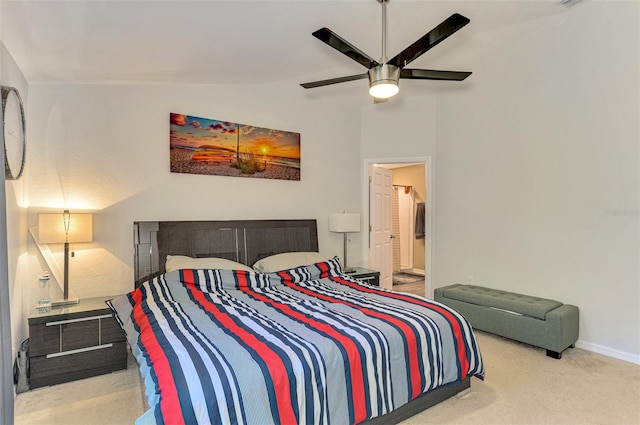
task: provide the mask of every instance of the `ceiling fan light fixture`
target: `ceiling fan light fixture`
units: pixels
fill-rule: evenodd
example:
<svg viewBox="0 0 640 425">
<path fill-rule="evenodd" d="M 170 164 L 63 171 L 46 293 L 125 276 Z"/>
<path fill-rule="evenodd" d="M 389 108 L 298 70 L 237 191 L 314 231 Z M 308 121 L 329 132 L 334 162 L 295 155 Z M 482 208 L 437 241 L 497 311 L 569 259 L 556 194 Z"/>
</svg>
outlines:
<svg viewBox="0 0 640 425">
<path fill-rule="evenodd" d="M 370 69 L 368 73 L 370 85 L 369 94 L 374 97 L 380 99 L 386 99 L 396 95 L 399 91 L 398 81 L 400 74 L 400 69 L 394 65 L 382 64 Z"/>
<path fill-rule="evenodd" d="M 370 84 L 369 94 L 375 98 L 382 99 L 386 99 L 391 97 L 395 95 L 399 92 L 399 88 L 396 82 L 387 80 L 379 81 Z"/>
</svg>

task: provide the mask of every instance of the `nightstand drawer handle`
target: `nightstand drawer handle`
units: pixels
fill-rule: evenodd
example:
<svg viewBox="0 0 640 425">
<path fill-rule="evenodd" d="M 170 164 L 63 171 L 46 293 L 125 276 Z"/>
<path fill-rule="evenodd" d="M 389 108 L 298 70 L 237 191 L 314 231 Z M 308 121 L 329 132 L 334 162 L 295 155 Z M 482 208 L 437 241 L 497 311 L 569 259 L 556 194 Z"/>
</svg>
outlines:
<svg viewBox="0 0 640 425">
<path fill-rule="evenodd" d="M 110 343 L 108 344 L 104 344 L 102 345 L 83 348 L 77 349 L 61 352 L 49 354 L 46 355 L 46 358 L 51 358 L 69 355 L 74 354 L 102 349 L 109 348 L 113 346 L 113 345 L 114 344 Z"/>
<path fill-rule="evenodd" d="M 113 315 L 111 314 L 104 314 L 106 315 L 94 316 L 80 318 L 64 320 L 52 322 L 48 322 L 44 325 L 49 326 L 53 326 L 80 322 L 92 320 L 96 320 L 101 319 L 113 317 Z"/>
</svg>

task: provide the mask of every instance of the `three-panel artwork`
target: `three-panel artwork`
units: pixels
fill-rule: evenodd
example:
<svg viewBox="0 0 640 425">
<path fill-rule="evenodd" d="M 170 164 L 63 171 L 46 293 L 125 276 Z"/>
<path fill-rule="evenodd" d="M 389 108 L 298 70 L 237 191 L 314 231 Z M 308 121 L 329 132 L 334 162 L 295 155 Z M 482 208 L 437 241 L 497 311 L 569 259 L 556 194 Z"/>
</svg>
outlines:
<svg viewBox="0 0 640 425">
<path fill-rule="evenodd" d="M 170 172 L 181 173 L 291 180 L 300 180 L 300 133 L 265 128 L 175 113 L 170 113 Z"/>
</svg>

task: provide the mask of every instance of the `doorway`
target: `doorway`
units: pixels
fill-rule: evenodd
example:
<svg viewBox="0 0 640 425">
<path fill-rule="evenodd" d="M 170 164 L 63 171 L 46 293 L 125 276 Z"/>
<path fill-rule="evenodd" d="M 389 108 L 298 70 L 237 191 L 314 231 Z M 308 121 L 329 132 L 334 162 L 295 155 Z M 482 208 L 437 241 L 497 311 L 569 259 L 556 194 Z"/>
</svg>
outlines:
<svg viewBox="0 0 640 425">
<path fill-rule="evenodd" d="M 368 219 L 370 227 L 368 250 L 369 267 L 381 272 L 380 280 L 387 283 L 386 287 L 413 293 L 432 298 L 431 277 L 431 217 L 430 210 L 432 205 L 430 184 L 431 158 L 421 158 L 382 160 L 365 160 L 368 185 L 364 211 L 369 213 Z M 372 202 L 372 176 L 377 174 L 375 167 L 385 174 L 391 173 L 392 183 L 388 189 L 388 196 L 375 195 L 375 202 Z M 379 216 L 386 220 L 388 215 L 393 216 L 388 218 L 390 230 L 386 233 L 376 229 L 377 222 L 381 221 Z M 391 249 L 379 249 L 381 245 L 380 238 L 381 234 L 389 238 L 388 245 Z M 388 277 L 382 274 L 388 269 Z"/>
</svg>

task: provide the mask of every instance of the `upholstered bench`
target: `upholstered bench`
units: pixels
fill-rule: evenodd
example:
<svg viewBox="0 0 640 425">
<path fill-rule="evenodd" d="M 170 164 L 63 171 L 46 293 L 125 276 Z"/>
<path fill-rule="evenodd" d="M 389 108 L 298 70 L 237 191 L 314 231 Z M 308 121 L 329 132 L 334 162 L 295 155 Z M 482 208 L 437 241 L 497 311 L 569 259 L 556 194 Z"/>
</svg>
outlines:
<svg viewBox="0 0 640 425">
<path fill-rule="evenodd" d="M 435 300 L 453 308 L 462 314 L 474 328 L 546 349 L 547 356 L 560 359 L 564 350 L 569 347 L 573 347 L 578 338 L 579 328 L 579 311 L 576 306 L 564 304 L 558 301 L 513 293 L 472 285 L 455 284 L 450 286 L 436 288 L 434 292 Z"/>
</svg>

